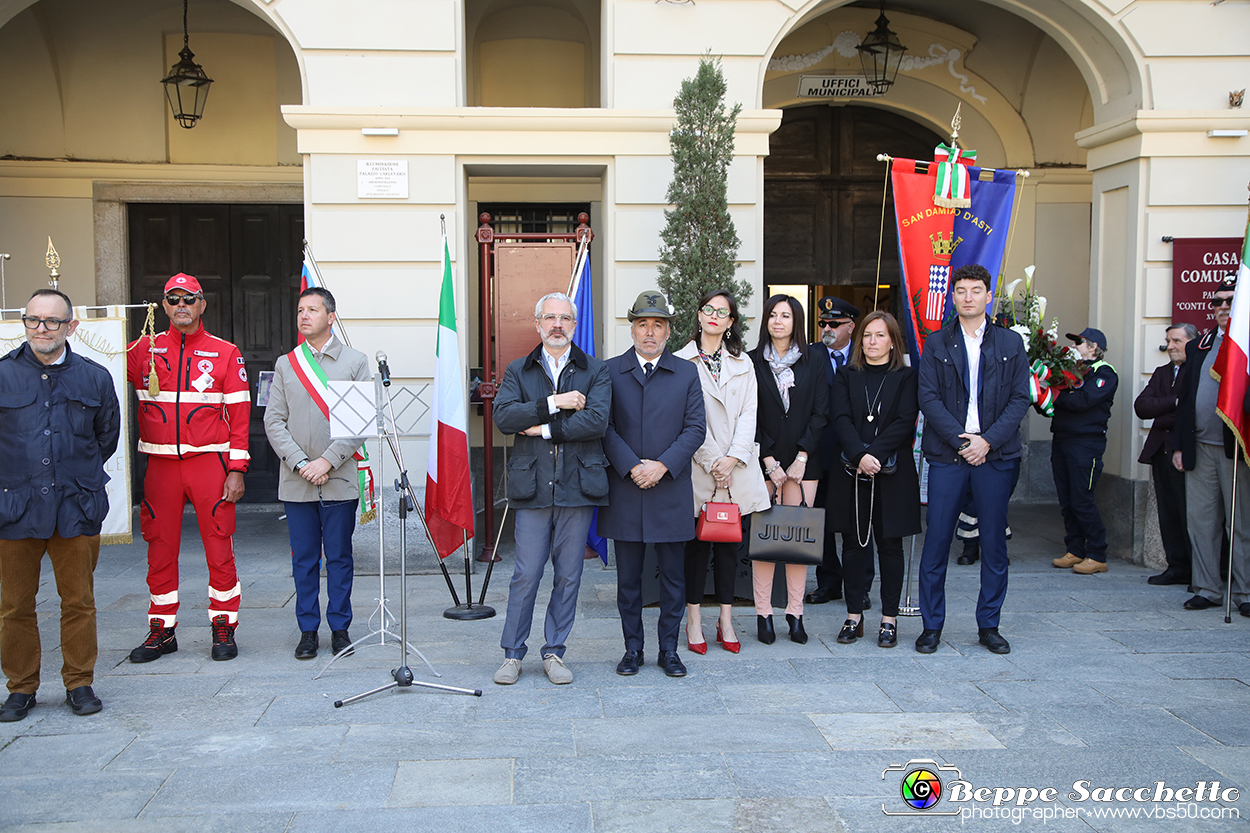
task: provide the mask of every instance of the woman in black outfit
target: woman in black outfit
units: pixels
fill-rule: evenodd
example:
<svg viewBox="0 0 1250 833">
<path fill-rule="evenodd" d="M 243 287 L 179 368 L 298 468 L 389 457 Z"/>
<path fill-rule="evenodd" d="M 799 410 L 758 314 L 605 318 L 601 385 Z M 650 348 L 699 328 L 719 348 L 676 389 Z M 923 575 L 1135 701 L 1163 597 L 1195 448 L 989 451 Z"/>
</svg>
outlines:
<svg viewBox="0 0 1250 833">
<path fill-rule="evenodd" d="M 846 471 L 832 480 L 827 507 L 842 509 L 827 513 L 826 523 L 835 523 L 843 534 L 843 565 L 848 617 L 836 641 L 851 644 L 863 635 L 863 600 L 868 596 L 873 540 L 878 551 L 882 618 L 877 644 L 883 648 L 897 645 L 897 618 L 904 568 L 902 538 L 921 532 L 919 480 L 911 452 L 919 409 L 916 371 L 904 364 L 903 339 L 896 319 L 887 312 L 874 311 L 861 320 L 853 339 L 854 352 L 850 364 L 834 377 L 832 413 Z"/>
<path fill-rule="evenodd" d="M 829 388 L 824 368 L 808 358 L 803 309 L 795 298 L 786 295 L 773 295 L 764 304 L 758 345 L 751 353 L 758 382 L 757 439 L 761 464 L 770 499 L 780 491 L 780 504 L 813 506 L 818 481 L 822 474 L 817 453 L 819 440 L 827 420 Z M 753 585 L 759 641 L 770 645 L 775 639 L 771 598 L 775 564 L 752 560 Z M 792 642 L 803 644 L 808 640 L 803 621 L 803 600 L 807 577 L 807 565 L 785 564 L 787 594 L 786 617 Z"/>
</svg>

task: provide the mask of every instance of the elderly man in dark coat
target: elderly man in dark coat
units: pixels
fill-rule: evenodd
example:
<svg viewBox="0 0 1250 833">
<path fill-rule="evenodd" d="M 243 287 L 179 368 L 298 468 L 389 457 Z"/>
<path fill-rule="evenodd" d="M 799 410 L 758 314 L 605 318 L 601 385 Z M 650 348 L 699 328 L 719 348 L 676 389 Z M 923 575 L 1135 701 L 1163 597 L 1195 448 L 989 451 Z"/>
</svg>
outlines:
<svg viewBox="0 0 1250 833">
<path fill-rule="evenodd" d="M 609 501 L 599 517 L 599 533 L 615 540 L 619 608 L 626 651 L 615 671 L 624 676 L 636 675 L 643 660 L 644 634 L 641 615 L 643 559 L 646 543 L 656 549 L 661 591 L 658 637 L 660 667 L 671 677 L 685 676 L 686 670 L 675 651 L 684 604 L 684 545 L 695 537 L 691 460 L 707 434 L 700 379 L 692 363 L 678 359 L 666 349 L 673 310 L 658 289 L 640 294 L 627 314 L 635 347 L 606 361 L 612 386 L 612 409 L 603 445 L 610 464 Z"/>
<path fill-rule="evenodd" d="M 1172 324 L 1166 331 L 1166 344 L 1169 361 L 1155 369 L 1149 382 L 1135 400 L 1134 407 L 1138 418 L 1154 420 L 1137 462 L 1150 465 L 1154 484 L 1159 525 L 1167 566 L 1163 572 L 1148 578 L 1148 583 L 1154 585 L 1189 584 L 1191 577 L 1191 547 L 1186 520 L 1185 474 L 1173 465 L 1172 458 L 1176 446 L 1174 432 L 1177 420 L 1177 407 L 1185 376 L 1185 345 L 1198 335 L 1196 326 L 1187 324 Z"/>
</svg>

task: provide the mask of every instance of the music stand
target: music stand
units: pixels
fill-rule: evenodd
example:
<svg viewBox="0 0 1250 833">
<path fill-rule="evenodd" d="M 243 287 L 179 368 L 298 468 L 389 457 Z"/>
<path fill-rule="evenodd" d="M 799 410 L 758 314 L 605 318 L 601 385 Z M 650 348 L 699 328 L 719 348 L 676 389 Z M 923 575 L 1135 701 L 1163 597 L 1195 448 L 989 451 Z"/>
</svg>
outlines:
<svg viewBox="0 0 1250 833">
<path fill-rule="evenodd" d="M 392 681 L 386 685 L 334 702 L 335 708 L 395 687 L 407 688 L 415 685 L 451 692 L 482 696 L 482 690 L 455 687 L 415 680 L 408 663 L 408 652 L 416 654 L 436 677 L 442 676 L 420 652 L 407 641 L 406 626 L 406 525 L 408 513 L 415 510 L 425 527 L 425 520 L 411 486 L 398 442 L 399 436 L 389 389 L 390 385 L 389 370 L 375 377 L 374 413 L 369 417 L 366 406 L 370 399 L 367 395 L 367 383 L 331 383 L 331 434 L 355 438 L 366 435 L 371 423 L 374 427 L 380 444 L 384 439 L 400 468 L 400 477 L 395 480 L 394 487 L 399 493 L 400 613 L 398 619 L 400 633 L 396 635 L 388 629 L 389 622 L 396 619 L 386 607 L 385 584 L 385 565 L 384 498 L 378 501 L 380 589 L 376 614 L 379 618 L 378 629 L 352 643 L 348 648 L 333 657 L 317 677 L 338 659 L 351 653 L 355 646 L 361 645 L 376 636 L 378 645 L 384 645 L 388 636 L 400 643 L 401 662 L 399 667 L 391 671 Z M 378 481 L 383 470 L 383 455 L 379 453 L 377 463 Z"/>
</svg>

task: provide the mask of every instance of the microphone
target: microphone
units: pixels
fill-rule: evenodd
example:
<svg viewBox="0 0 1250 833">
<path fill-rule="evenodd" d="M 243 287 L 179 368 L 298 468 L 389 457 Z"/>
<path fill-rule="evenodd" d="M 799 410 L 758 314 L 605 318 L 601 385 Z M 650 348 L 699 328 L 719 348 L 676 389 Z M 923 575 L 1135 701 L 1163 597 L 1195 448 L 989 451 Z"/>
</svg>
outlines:
<svg viewBox="0 0 1250 833">
<path fill-rule="evenodd" d="M 384 351 L 379 350 L 375 355 L 378 365 L 378 369 L 381 376 L 383 386 L 388 388 L 391 384 L 390 371 L 387 361 L 387 357 Z"/>
</svg>

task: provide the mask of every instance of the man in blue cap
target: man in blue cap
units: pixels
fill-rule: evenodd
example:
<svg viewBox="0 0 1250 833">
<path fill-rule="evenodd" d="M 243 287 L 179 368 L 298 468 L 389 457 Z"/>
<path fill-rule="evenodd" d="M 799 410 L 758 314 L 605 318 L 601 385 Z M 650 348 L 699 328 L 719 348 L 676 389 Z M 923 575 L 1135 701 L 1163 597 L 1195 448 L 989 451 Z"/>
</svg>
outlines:
<svg viewBox="0 0 1250 833">
<path fill-rule="evenodd" d="M 1067 333 L 1088 369 L 1082 381 L 1075 387 L 1063 390 L 1056 399 L 1051 428 L 1053 438 L 1051 459 L 1052 469 L 1065 527 L 1066 554 L 1051 561 L 1055 568 L 1071 568 L 1074 573 L 1085 575 L 1107 572 L 1106 555 L 1107 547 L 1106 530 L 1095 502 L 1094 491 L 1103 468 L 1102 458 L 1106 448 L 1106 432 L 1118 380 L 1115 369 L 1103 359 L 1108 341 L 1100 330 L 1088 327 L 1079 334 Z"/>
</svg>

